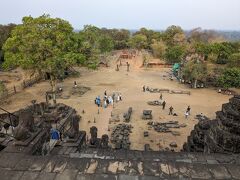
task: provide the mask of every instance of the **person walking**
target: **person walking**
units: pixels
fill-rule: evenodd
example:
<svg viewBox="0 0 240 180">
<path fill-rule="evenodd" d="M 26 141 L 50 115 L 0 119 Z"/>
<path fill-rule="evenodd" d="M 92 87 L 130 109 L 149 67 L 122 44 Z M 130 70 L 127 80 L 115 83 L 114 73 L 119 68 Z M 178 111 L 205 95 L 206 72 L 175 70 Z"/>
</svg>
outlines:
<svg viewBox="0 0 240 180">
<path fill-rule="evenodd" d="M 122 97 L 120 92 L 119 96 L 119 100 L 122 101 Z"/>
<path fill-rule="evenodd" d="M 187 119 L 189 115 L 189 112 L 187 110 L 185 113 L 185 119 Z"/>
<path fill-rule="evenodd" d="M 187 108 L 187 109 L 186 113 L 187 111 L 189 116 L 190 114 L 191 109 L 189 105 Z"/>
<path fill-rule="evenodd" d="M 76 89 L 77 85 L 77 82 L 75 80 L 74 82 L 74 86 Z"/>
<path fill-rule="evenodd" d="M 162 97 L 162 92 L 160 95 L 160 100 L 162 100 L 163 96 Z"/>
<path fill-rule="evenodd" d="M 146 88 L 145 89 L 145 84 L 143 87 L 143 92 L 145 92 Z"/>
<path fill-rule="evenodd" d="M 104 108 L 108 107 L 107 106 L 107 102 L 108 101 L 104 100 Z"/>
<path fill-rule="evenodd" d="M 162 108 L 164 111 L 166 104 L 166 102 L 164 100 L 162 104 Z"/>
<path fill-rule="evenodd" d="M 169 115 L 173 115 L 173 108 L 174 107 L 170 106 L 169 111 Z"/>
</svg>

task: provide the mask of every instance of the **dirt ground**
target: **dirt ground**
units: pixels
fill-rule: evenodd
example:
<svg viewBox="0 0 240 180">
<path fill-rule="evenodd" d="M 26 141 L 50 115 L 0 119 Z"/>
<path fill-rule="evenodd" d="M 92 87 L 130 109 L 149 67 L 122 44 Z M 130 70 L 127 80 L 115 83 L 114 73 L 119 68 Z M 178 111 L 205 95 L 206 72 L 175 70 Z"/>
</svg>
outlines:
<svg viewBox="0 0 240 180">
<path fill-rule="evenodd" d="M 107 68 L 101 68 L 96 71 L 89 70 L 82 68 L 77 68 L 80 72 L 80 77 L 74 78 L 69 78 L 58 84 L 63 88 L 63 97 L 70 97 L 67 99 L 58 99 L 57 101 L 66 104 L 75 108 L 82 117 L 79 125 L 81 130 L 85 130 L 89 134 L 89 128 L 95 125 L 98 129 L 98 136 L 100 137 L 104 134 L 111 135 L 111 130 L 116 124 L 109 124 L 109 120 L 111 113 L 115 115 L 119 114 L 122 123 L 123 112 L 127 112 L 128 107 L 132 107 L 133 111 L 130 123 L 134 127 L 130 135 L 131 149 L 140 150 L 144 150 L 144 145 L 149 144 L 152 149 L 157 151 L 169 147 L 170 142 L 176 142 L 178 146 L 175 150 L 177 151 L 181 150 L 183 145 L 194 126 L 199 121 L 194 118 L 196 114 L 202 113 L 210 118 L 215 118 L 215 112 L 221 109 L 221 104 L 228 102 L 230 96 L 219 94 L 214 90 L 210 89 L 188 89 L 185 85 L 180 84 L 176 81 L 170 81 L 168 78 L 164 77 L 170 69 L 161 69 L 157 68 L 151 69 L 140 68 L 142 61 L 142 54 L 128 61 L 130 64 L 130 72 L 127 72 L 127 66 L 121 66 L 119 71 L 115 71 L 116 65 L 116 58 L 113 57 L 111 66 Z M 31 100 L 35 99 L 40 102 L 45 100 L 45 92 L 50 89 L 49 82 L 45 81 L 37 84 L 9 98 L 9 104 L 1 104 L 2 107 L 12 112 L 25 106 L 31 104 Z M 142 113 L 144 109 L 149 109 L 153 111 L 153 121 L 162 122 L 172 120 L 179 121 L 179 124 L 186 123 L 187 127 L 174 130 L 180 132 L 181 136 L 174 136 L 169 133 L 159 133 L 153 130 L 148 130 L 147 121 L 141 119 Z M 143 85 L 155 88 L 165 88 L 173 90 L 184 90 L 191 91 L 191 95 L 181 94 L 173 94 L 163 93 L 163 99 L 167 102 L 165 111 L 159 106 L 148 106 L 147 101 L 159 100 L 159 93 L 142 92 Z M 109 95 L 113 92 L 121 92 L 123 100 L 105 109 L 101 107 L 98 115 L 98 109 L 94 102 L 95 98 L 99 95 L 103 97 L 105 89 Z M 80 97 L 75 95 L 70 95 L 74 80 L 79 85 L 90 87 L 92 89 Z M 168 116 L 168 108 L 172 105 L 178 116 Z M 189 104 L 191 107 L 191 114 L 189 118 L 185 120 L 184 113 Z M 142 132 L 149 131 L 149 137 L 144 137 Z M 81 110 L 85 111 L 84 115 Z M 93 122 L 95 118 L 96 123 Z"/>
</svg>

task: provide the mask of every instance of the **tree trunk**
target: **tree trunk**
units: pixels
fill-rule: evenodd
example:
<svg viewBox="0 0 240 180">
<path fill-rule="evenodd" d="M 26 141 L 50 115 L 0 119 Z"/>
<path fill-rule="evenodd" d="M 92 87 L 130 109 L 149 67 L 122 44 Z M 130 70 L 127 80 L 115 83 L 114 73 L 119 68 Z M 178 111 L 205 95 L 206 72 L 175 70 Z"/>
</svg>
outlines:
<svg viewBox="0 0 240 180">
<path fill-rule="evenodd" d="M 196 90 L 197 86 L 197 79 L 195 79 L 194 82 L 194 87 Z"/>
<path fill-rule="evenodd" d="M 52 89 L 52 93 L 53 103 L 55 106 L 56 102 L 56 78 L 54 76 L 50 75 L 50 84 Z"/>
</svg>

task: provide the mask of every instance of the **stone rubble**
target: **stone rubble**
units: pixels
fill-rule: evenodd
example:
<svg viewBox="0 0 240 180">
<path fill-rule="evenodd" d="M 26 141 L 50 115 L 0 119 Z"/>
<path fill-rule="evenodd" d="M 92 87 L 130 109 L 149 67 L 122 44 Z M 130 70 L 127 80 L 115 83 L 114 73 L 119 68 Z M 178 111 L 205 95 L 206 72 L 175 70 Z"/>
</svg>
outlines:
<svg viewBox="0 0 240 180">
<path fill-rule="evenodd" d="M 179 135 L 175 132 L 177 131 L 172 131 L 171 128 L 183 128 L 187 126 L 186 124 L 179 124 L 178 121 L 174 121 L 162 122 L 162 123 L 150 121 L 146 124 L 148 124 L 150 128 L 151 126 L 155 131 L 163 133 L 172 133 L 174 135 Z"/>
<path fill-rule="evenodd" d="M 143 110 L 143 112 L 142 119 L 145 120 L 151 120 L 152 118 L 152 110 Z"/>
<path fill-rule="evenodd" d="M 118 125 L 114 127 L 112 132 L 110 141 L 115 145 L 115 149 L 128 149 L 126 150 L 130 149 L 130 145 L 131 143 L 129 139 L 129 136 L 132 131 L 130 130 L 133 128 L 132 125 L 126 124 L 118 124 Z"/>
</svg>

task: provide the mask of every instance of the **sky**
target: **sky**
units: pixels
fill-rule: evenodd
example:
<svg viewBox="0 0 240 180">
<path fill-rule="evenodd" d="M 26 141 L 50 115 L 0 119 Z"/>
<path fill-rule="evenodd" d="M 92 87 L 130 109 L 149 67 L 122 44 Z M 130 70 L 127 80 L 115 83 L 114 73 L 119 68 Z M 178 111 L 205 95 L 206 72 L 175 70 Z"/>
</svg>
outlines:
<svg viewBox="0 0 240 180">
<path fill-rule="evenodd" d="M 91 24 L 100 27 L 115 28 L 138 29 L 143 27 L 156 30 L 163 30 L 172 25 L 180 25 L 183 29 L 188 30 L 198 27 L 202 27 L 204 29 L 227 30 L 240 30 L 240 0 L 1 0 L 0 13 L 0 24 L 17 23 L 21 23 L 22 17 L 31 15 L 33 17 L 37 17 L 43 14 L 48 14 L 52 17 L 58 17 L 69 21 L 75 29 L 82 29 L 84 25 Z"/>
</svg>

